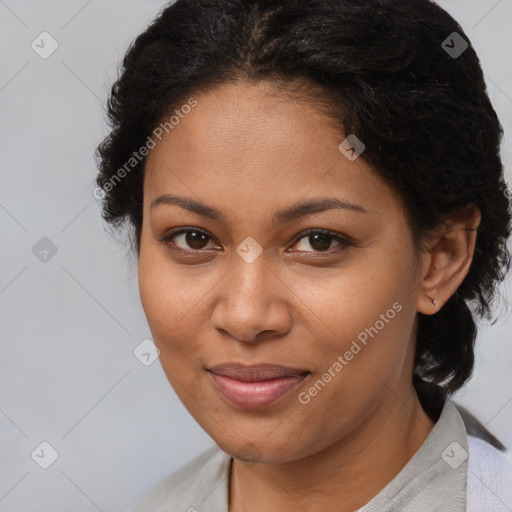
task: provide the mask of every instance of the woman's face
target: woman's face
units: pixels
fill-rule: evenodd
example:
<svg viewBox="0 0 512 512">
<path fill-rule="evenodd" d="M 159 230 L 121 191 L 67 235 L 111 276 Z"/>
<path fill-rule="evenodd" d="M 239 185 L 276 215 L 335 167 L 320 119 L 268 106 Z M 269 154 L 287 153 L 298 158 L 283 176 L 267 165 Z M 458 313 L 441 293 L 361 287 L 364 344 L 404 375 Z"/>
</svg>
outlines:
<svg viewBox="0 0 512 512">
<path fill-rule="evenodd" d="M 399 199 L 361 159 L 349 160 L 338 147 L 344 138 L 312 105 L 284 97 L 269 83 L 224 85 L 211 93 L 195 96 L 196 103 L 150 152 L 146 164 L 143 223 L 139 265 L 139 280 L 142 303 L 166 375 L 185 407 L 220 447 L 237 458 L 276 462 L 292 461 L 317 453 L 361 428 L 379 412 L 391 411 L 400 399 L 411 395 L 415 321 L 420 279 L 410 231 Z M 189 233 L 175 234 L 165 242 L 160 239 L 188 227 Z M 314 201 L 318 205 L 295 210 L 299 205 Z"/>
</svg>

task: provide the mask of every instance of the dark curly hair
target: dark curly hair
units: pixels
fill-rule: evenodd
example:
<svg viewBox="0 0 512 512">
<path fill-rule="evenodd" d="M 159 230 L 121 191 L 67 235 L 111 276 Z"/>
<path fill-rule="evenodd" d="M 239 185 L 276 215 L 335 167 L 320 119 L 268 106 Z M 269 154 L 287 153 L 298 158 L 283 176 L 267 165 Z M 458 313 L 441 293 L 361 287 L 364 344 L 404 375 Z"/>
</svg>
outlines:
<svg viewBox="0 0 512 512">
<path fill-rule="evenodd" d="M 449 14 L 428 0 L 179 0 L 165 7 L 147 29 L 135 39 L 125 55 L 119 79 L 113 85 L 108 103 L 109 134 L 95 151 L 99 169 L 95 197 L 101 197 L 103 218 L 115 229 L 128 225 L 133 249 L 139 254 L 142 217 L 144 158 L 133 159 L 158 124 L 192 96 L 227 83 L 270 80 L 290 92 L 307 97 L 323 108 L 345 134 L 355 133 L 367 147 L 361 157 L 403 198 L 416 247 L 448 214 L 461 205 L 475 205 L 482 213 L 473 260 L 466 278 L 440 311 L 433 315 L 419 314 L 414 378 L 441 385 L 447 393 L 454 393 L 472 374 L 477 327 L 472 313 L 489 319 L 498 286 L 511 266 L 507 243 L 511 230 L 511 209 L 499 153 L 502 127 L 490 102 L 478 58 L 465 32 Z M 460 55 L 448 52 L 456 42 L 463 51 Z"/>
</svg>

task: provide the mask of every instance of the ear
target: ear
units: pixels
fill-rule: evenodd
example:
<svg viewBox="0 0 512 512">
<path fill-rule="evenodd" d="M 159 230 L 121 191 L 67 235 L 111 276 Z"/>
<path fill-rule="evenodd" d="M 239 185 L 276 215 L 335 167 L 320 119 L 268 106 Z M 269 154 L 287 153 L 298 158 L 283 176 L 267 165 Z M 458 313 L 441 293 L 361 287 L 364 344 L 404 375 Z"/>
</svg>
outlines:
<svg viewBox="0 0 512 512">
<path fill-rule="evenodd" d="M 476 242 L 477 229 L 481 221 L 481 212 L 473 205 L 468 205 L 455 210 L 444 218 L 442 223 L 433 231 L 427 240 L 424 254 L 417 308 L 418 312 L 429 315 L 436 313 L 444 305 L 457 289 L 464 279 L 468 272 L 472 261 Z M 433 300 L 437 301 L 437 305 L 433 304 Z"/>
</svg>

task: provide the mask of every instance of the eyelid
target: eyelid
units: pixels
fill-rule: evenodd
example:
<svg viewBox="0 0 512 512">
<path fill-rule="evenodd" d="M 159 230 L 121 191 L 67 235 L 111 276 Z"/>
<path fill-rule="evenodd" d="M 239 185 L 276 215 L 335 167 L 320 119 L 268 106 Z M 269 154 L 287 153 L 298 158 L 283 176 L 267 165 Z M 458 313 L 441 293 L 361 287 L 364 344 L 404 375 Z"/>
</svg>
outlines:
<svg viewBox="0 0 512 512">
<path fill-rule="evenodd" d="M 299 233 L 295 238 L 292 246 L 296 245 L 299 241 L 311 234 L 322 234 L 327 236 L 335 240 L 340 244 L 337 248 L 327 251 L 313 251 L 312 253 L 317 255 L 326 254 L 332 254 L 341 249 L 342 248 L 350 247 L 354 245 L 344 236 L 340 234 L 330 230 L 321 228 L 310 228 Z M 295 252 L 306 253 L 312 251 L 296 251 Z"/>
<path fill-rule="evenodd" d="M 292 247 L 304 238 L 312 234 L 323 234 L 335 240 L 340 244 L 337 248 L 326 251 L 293 251 L 291 252 L 306 253 L 310 253 L 318 255 L 326 254 L 332 254 L 344 248 L 354 246 L 347 238 L 340 234 L 330 230 L 321 228 L 310 228 L 297 234 L 292 244 Z M 191 254 L 195 253 L 199 254 L 204 251 L 211 251 L 211 249 L 189 250 L 181 249 L 171 242 L 171 239 L 181 234 L 191 232 L 195 232 L 203 234 L 211 240 L 215 241 L 215 238 L 206 231 L 200 228 L 190 226 L 175 229 L 167 232 L 162 237 L 155 237 L 158 241 L 165 244 L 173 250 L 186 254 Z"/>
<path fill-rule="evenodd" d="M 156 237 L 157 241 L 158 241 L 166 245 L 173 250 L 178 251 L 182 253 L 196 253 L 198 254 L 203 251 L 207 251 L 212 249 L 206 249 L 196 250 L 192 249 L 188 250 L 182 249 L 171 242 L 171 239 L 181 234 L 192 232 L 196 232 L 204 235 L 211 240 L 215 240 L 213 236 L 206 231 L 200 228 L 190 226 L 186 227 L 177 228 L 174 230 L 170 230 L 160 237 Z"/>
</svg>

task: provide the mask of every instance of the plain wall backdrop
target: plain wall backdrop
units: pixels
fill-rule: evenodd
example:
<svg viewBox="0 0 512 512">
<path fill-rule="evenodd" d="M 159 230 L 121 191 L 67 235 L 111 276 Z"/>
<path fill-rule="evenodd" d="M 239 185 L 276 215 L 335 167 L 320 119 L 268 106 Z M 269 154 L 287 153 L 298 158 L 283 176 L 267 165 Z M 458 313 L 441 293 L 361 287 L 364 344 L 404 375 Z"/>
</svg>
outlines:
<svg viewBox="0 0 512 512">
<path fill-rule="evenodd" d="M 57 1 L 0 0 L 0 64 L 1 160 L 0 219 L 2 246 L 0 268 L 0 512 L 116 512 L 127 510 L 156 482 L 214 444 L 193 420 L 174 394 L 158 362 L 145 367 L 132 353 L 141 342 L 151 336 L 139 299 L 135 264 L 128 258 L 126 249 L 112 241 L 105 232 L 97 202 L 93 195 L 95 173 L 94 148 L 108 132 L 102 108 L 127 46 L 147 25 L 165 4 L 157 0 Z M 440 4 L 460 22 L 476 49 L 485 73 L 490 97 L 504 127 L 503 160 L 511 183 L 512 69 L 510 64 L 512 0 L 439 0 Z M 499 317 L 494 326 L 483 325 L 479 331 L 476 370 L 470 382 L 455 398 L 478 416 L 508 447 L 512 447 L 512 316 L 505 299 L 497 310 Z M 511 278 L 501 290 L 504 297 L 510 296 Z M 41 57 L 55 45 L 59 46 L 48 58 Z"/>
</svg>

